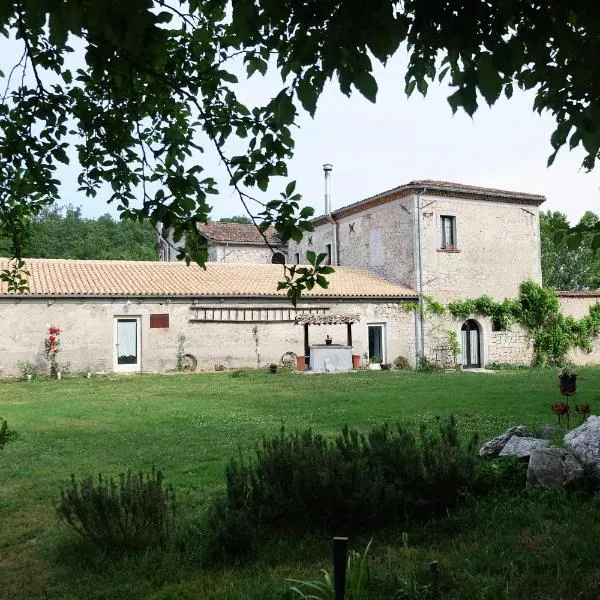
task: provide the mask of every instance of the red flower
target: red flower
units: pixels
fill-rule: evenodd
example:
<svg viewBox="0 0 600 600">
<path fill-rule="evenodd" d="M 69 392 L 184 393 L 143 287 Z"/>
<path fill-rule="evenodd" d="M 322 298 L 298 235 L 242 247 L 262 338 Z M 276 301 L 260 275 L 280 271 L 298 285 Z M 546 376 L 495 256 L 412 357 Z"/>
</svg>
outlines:
<svg viewBox="0 0 600 600">
<path fill-rule="evenodd" d="M 554 413 L 560 416 L 567 414 L 570 410 L 570 409 L 569 405 L 563 402 L 560 402 L 553 404 L 551 408 Z"/>
</svg>

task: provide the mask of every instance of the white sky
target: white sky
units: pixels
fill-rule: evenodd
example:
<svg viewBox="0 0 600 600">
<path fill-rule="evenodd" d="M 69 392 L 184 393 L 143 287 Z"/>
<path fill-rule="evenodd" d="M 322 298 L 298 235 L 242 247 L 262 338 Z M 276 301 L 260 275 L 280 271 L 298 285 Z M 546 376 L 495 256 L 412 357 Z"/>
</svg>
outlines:
<svg viewBox="0 0 600 600">
<path fill-rule="evenodd" d="M 551 152 L 550 137 L 555 125 L 550 115 L 540 116 L 532 111 L 533 95 L 516 91 L 511 100 L 501 99 L 491 110 L 483 101 L 472 119 L 462 112 L 453 115 L 445 98 L 451 93 L 446 86 L 434 85 L 425 98 L 416 92 L 408 100 L 403 92 L 405 55 L 401 52 L 384 68 L 378 68 L 376 73 L 379 89 L 377 104 L 372 104 L 356 92 L 348 99 L 332 82 L 320 99 L 315 119 L 303 114 L 294 135 L 296 146 L 295 156 L 289 165 L 289 179 L 297 179 L 297 190 L 318 215 L 323 211 L 323 163 L 332 163 L 332 208 L 337 208 L 416 179 L 438 179 L 468 184 L 541 194 L 548 198 L 541 209 L 562 211 L 575 223 L 587 209 L 600 213 L 600 183 L 597 172 L 587 173 L 580 168 L 584 152 L 561 150 L 553 166 L 547 169 L 546 162 Z M 88 199 L 76 190 L 74 168 L 61 169 L 58 176 L 63 182 L 63 204 L 81 205 L 85 216 L 95 217 L 107 212 L 116 214 L 116 207 L 108 206 L 102 198 Z M 220 171 L 221 195 L 209 198 L 214 202 L 213 219 L 243 213 L 243 209 L 234 193 L 226 187 L 227 178 L 214 157 L 207 153 L 199 159 L 210 176 Z M 261 83 L 259 76 L 244 84 L 243 96 L 263 103 L 277 82 L 275 77 Z M 1 62 L 3 70 L 18 55 L 13 43 L 2 41 L 3 50 L 10 49 Z M 259 196 L 266 200 L 278 197 L 285 184 L 275 180 L 266 195 Z"/>
</svg>

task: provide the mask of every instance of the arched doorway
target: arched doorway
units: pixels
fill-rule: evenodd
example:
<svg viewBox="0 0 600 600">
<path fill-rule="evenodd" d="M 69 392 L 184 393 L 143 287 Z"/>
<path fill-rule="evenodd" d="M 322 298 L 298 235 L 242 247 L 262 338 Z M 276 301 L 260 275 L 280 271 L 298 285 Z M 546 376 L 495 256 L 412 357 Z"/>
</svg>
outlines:
<svg viewBox="0 0 600 600">
<path fill-rule="evenodd" d="M 461 326 L 461 352 L 462 350 L 461 362 L 464 368 L 477 368 L 481 367 L 481 343 L 480 328 L 475 320 L 469 319 Z"/>
</svg>

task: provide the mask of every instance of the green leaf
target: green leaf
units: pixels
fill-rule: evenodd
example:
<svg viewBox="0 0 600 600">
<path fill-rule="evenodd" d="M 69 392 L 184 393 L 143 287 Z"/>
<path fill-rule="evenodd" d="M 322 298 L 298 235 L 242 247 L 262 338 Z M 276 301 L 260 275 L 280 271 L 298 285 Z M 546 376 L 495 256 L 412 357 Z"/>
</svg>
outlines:
<svg viewBox="0 0 600 600">
<path fill-rule="evenodd" d="M 307 81 L 305 79 L 301 79 L 296 86 L 296 92 L 297 96 L 305 110 L 313 117 L 316 110 L 318 95 L 317 90 Z"/>
<path fill-rule="evenodd" d="M 373 103 L 375 103 L 378 89 L 377 83 L 372 74 L 366 71 L 360 71 L 354 75 L 354 84 L 363 96 Z"/>
<path fill-rule="evenodd" d="M 494 104 L 499 97 L 502 90 L 502 79 L 493 63 L 492 55 L 485 53 L 480 55 L 478 60 L 476 69 L 477 73 L 478 85 L 480 91 L 490 106 Z"/>
<path fill-rule="evenodd" d="M 285 194 L 288 198 L 290 196 L 294 193 L 296 186 L 296 182 L 295 180 L 288 183 L 285 190 Z"/>
</svg>

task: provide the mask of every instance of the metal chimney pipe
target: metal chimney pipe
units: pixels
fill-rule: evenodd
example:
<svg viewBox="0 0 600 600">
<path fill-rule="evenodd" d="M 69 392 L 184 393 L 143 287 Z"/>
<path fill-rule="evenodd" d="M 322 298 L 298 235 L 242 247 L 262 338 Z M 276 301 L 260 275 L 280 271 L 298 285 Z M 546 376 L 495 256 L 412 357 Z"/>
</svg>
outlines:
<svg viewBox="0 0 600 600">
<path fill-rule="evenodd" d="M 323 165 L 325 188 L 325 214 L 328 215 L 331 213 L 331 203 L 330 180 L 331 172 L 333 167 L 332 164 L 327 163 Z"/>
</svg>

